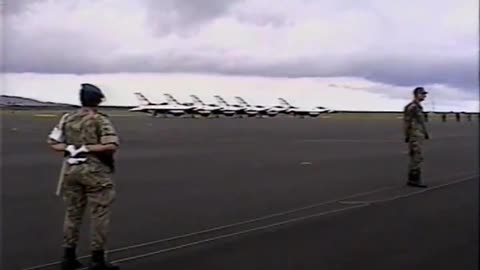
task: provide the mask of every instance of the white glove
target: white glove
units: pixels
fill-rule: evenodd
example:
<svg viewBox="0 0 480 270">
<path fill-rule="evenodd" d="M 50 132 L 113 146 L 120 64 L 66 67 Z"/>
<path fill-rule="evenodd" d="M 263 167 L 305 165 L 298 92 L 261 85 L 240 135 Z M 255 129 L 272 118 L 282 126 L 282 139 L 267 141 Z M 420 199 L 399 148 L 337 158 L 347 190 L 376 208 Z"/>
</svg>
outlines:
<svg viewBox="0 0 480 270">
<path fill-rule="evenodd" d="M 65 150 L 70 153 L 70 156 L 73 157 L 74 157 L 80 153 L 85 152 L 89 152 L 89 151 L 84 144 L 80 148 L 76 149 L 74 145 L 68 145 Z"/>
<path fill-rule="evenodd" d="M 68 145 L 65 149 L 65 151 L 70 153 L 70 156 L 74 157 L 77 153 L 76 149 L 74 145 Z"/>
<path fill-rule="evenodd" d="M 79 164 L 84 162 L 88 159 L 86 158 L 69 158 L 68 157 L 67 162 L 72 165 L 76 164 Z"/>
<path fill-rule="evenodd" d="M 77 149 L 77 151 L 75 155 L 79 153 L 85 152 L 86 153 L 90 151 L 85 147 L 87 146 L 83 145 L 81 147 Z"/>
</svg>

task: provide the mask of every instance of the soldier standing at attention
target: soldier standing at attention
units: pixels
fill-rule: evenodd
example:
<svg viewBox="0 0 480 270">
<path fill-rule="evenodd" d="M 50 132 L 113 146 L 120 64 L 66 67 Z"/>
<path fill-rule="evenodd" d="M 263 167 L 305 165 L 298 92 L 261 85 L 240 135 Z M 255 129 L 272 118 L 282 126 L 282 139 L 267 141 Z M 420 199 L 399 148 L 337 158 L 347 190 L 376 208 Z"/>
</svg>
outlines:
<svg viewBox="0 0 480 270">
<path fill-rule="evenodd" d="M 405 141 L 409 146 L 409 156 L 410 158 L 408 170 L 408 185 L 419 187 L 428 187 L 422 183 L 421 174 L 421 162 L 423 161 L 422 148 L 424 139 L 429 140 L 429 135 L 425 125 L 423 110 L 421 103 L 426 97 L 427 93 L 422 86 L 414 89 L 414 100 L 405 106 L 404 111 L 404 129 Z"/>
<path fill-rule="evenodd" d="M 460 122 L 460 113 L 458 112 L 455 113 L 456 121 L 459 122 Z"/>
<path fill-rule="evenodd" d="M 53 150 L 64 153 L 66 159 L 61 173 L 63 197 L 66 204 L 66 210 L 63 231 L 63 241 L 64 253 L 61 265 L 63 270 L 77 269 L 84 266 L 77 260 L 76 248 L 79 237 L 79 228 L 88 202 L 90 207 L 91 221 L 91 260 L 88 269 L 94 270 L 113 269 L 119 269 L 119 267 L 106 262 L 104 253 L 110 221 L 111 205 L 115 197 L 114 183 L 111 176 L 114 171 L 113 155 L 119 145 L 119 139 L 113 126 L 108 116 L 97 111 L 97 107 L 105 98 L 101 90 L 92 84 L 82 84 L 80 91 L 81 108 L 73 112 L 65 114 L 49 135 L 48 142 Z"/>
</svg>

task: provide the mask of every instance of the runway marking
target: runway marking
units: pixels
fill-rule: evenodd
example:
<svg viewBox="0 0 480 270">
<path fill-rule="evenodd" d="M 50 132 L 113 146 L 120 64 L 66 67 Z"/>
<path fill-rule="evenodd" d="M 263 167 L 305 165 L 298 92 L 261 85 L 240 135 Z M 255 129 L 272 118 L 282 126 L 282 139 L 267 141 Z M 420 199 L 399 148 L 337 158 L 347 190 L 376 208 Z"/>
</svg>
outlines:
<svg viewBox="0 0 480 270">
<path fill-rule="evenodd" d="M 327 211 L 288 220 L 271 224 L 237 232 L 226 234 L 189 243 L 155 251 L 134 256 L 127 257 L 120 259 L 111 261 L 114 263 L 118 263 L 131 261 L 164 253 L 197 245 L 218 240 L 240 235 L 252 232 L 270 228 L 294 222 L 311 218 L 330 214 L 343 211 L 366 206 L 368 205 L 360 205 L 358 206 L 353 206 Z M 83 268 L 80 270 L 85 270 L 89 268 Z"/>
<path fill-rule="evenodd" d="M 269 219 L 309 209 L 337 202 L 340 199 L 332 199 L 324 202 L 282 212 L 264 216 L 248 220 L 208 229 L 167 238 L 151 241 L 134 245 L 124 247 L 106 251 L 107 254 L 112 254 L 124 251 L 140 248 L 171 241 L 199 235 L 217 231 L 235 227 L 255 222 Z M 358 193 L 353 194 L 341 199 L 348 199 L 354 197 L 371 194 L 372 193 L 390 189 L 398 187 L 396 186 L 388 186 L 369 191 Z M 23 269 L 24 270 L 29 270 L 40 269 L 51 266 L 57 265 L 61 262 L 55 262 L 44 264 Z M 90 255 L 79 256 L 78 259 L 82 259 L 89 258 Z"/>
<path fill-rule="evenodd" d="M 360 204 L 364 204 L 367 202 L 363 201 L 338 201 L 337 203 L 341 204 L 350 205 Z"/>
<path fill-rule="evenodd" d="M 112 261 L 112 263 L 117 263 L 128 262 L 164 253 L 197 245 L 218 240 L 240 235 L 252 232 L 266 229 L 274 227 L 299 221 L 330 214 L 349 210 L 364 207 L 369 206 L 373 203 L 365 202 L 367 203 L 357 202 L 357 205 L 321 212 L 314 214 L 291 219 L 263 226 L 253 228 L 232 233 L 209 238 L 185 244 L 146 253 L 134 256 L 127 257 Z M 465 178 L 464 179 L 450 183 L 437 186 L 427 190 L 433 190 L 442 187 L 463 182 L 474 179 L 478 174 Z M 409 195 L 413 195 L 427 191 L 423 190 L 420 192 L 413 192 Z M 80 270 L 85 270 L 89 268 L 83 268 Z"/>
<path fill-rule="evenodd" d="M 394 200 L 405 198 L 422 193 L 429 191 L 438 189 L 450 186 L 456 184 L 471 180 L 472 180 L 480 175 L 479 174 L 476 174 L 455 180 L 451 182 L 446 183 L 431 187 L 423 188 L 419 190 L 401 195 L 399 195 L 384 199 L 373 200 L 357 201 L 340 201 L 337 203 L 346 204 L 369 204 L 369 205 L 377 203 L 393 201 Z"/>
<path fill-rule="evenodd" d="M 333 203 L 346 204 L 354 202 L 352 206 L 321 212 L 314 214 L 287 220 L 259 227 L 255 227 L 250 229 L 201 240 L 151 252 L 134 256 L 127 257 L 117 260 L 111 262 L 116 263 L 129 261 L 188 247 L 212 241 L 230 237 L 277 226 L 315 217 L 371 205 L 371 204 L 389 200 L 365 201 L 348 201 L 348 199 L 371 194 L 382 191 L 404 187 L 406 185 L 396 185 L 394 186 L 388 186 L 368 191 L 357 193 L 341 198 L 327 201 L 299 208 L 260 217 L 244 221 L 185 234 L 157 240 L 151 241 L 116 249 L 106 251 L 106 254 L 112 254 L 120 252 L 154 245 L 208 233 L 218 231 L 264 220 L 306 210 Z M 444 184 L 439 185 L 434 187 L 426 188 L 416 192 L 412 192 L 406 195 L 402 195 L 394 197 L 396 199 L 410 196 L 425 192 L 429 190 L 434 190 L 446 186 L 463 182 L 470 180 L 479 175 L 476 171 L 472 176 L 472 172 L 469 172 L 469 176 Z M 49 263 L 22 269 L 27 270 L 42 269 L 51 266 L 59 265 L 60 261 Z M 79 256 L 78 259 L 82 259 L 89 258 L 91 255 Z M 450 176 L 455 177 L 467 173 L 461 173 Z"/>
</svg>

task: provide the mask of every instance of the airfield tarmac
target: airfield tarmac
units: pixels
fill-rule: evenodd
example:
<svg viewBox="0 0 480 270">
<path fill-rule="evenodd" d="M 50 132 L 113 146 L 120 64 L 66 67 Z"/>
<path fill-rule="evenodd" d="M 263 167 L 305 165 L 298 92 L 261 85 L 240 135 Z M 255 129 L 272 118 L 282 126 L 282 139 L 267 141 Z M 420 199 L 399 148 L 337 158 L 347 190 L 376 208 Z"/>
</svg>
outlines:
<svg viewBox="0 0 480 270">
<path fill-rule="evenodd" d="M 109 260 L 120 261 L 121 269 L 408 269 L 478 269 L 478 120 L 457 122 L 450 120 L 445 123 L 433 118 L 428 124 L 432 138 L 425 146 L 424 178 L 431 188 L 421 189 L 404 186 L 407 165 L 406 146 L 403 142 L 401 120 L 395 117 L 340 117 L 304 119 L 277 118 L 265 119 L 166 119 L 136 116 L 111 116 L 121 138 L 121 148 L 117 155 L 117 198 L 113 211 L 109 248 Z M 60 156 L 48 149 L 44 140 L 58 118 L 24 112 L 16 114 L 2 113 L 2 269 L 59 269 L 57 265 L 44 266 L 61 258 L 63 203 L 54 193 L 60 167 Z M 79 255 L 88 255 L 88 219 L 85 220 Z"/>
</svg>

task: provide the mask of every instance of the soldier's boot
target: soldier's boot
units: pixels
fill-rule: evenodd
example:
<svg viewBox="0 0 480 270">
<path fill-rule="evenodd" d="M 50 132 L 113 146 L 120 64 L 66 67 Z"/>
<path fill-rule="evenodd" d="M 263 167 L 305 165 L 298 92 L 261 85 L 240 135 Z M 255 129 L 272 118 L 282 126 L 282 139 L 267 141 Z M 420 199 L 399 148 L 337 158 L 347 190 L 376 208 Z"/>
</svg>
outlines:
<svg viewBox="0 0 480 270">
<path fill-rule="evenodd" d="M 76 254 L 76 247 L 66 247 L 64 250 L 64 255 L 61 262 L 61 269 L 64 270 L 73 270 L 78 269 L 84 267 L 77 259 Z"/>
<path fill-rule="evenodd" d="M 425 188 L 428 186 L 424 184 L 423 185 L 421 178 L 421 171 L 419 170 L 411 170 L 413 171 L 409 171 L 409 178 L 407 184 L 411 186 Z"/>
<path fill-rule="evenodd" d="M 104 251 L 102 250 L 98 250 L 96 251 L 92 251 L 92 256 L 91 261 L 89 265 L 89 270 L 120 270 L 119 266 L 114 265 L 106 261 L 105 258 Z"/>
</svg>

